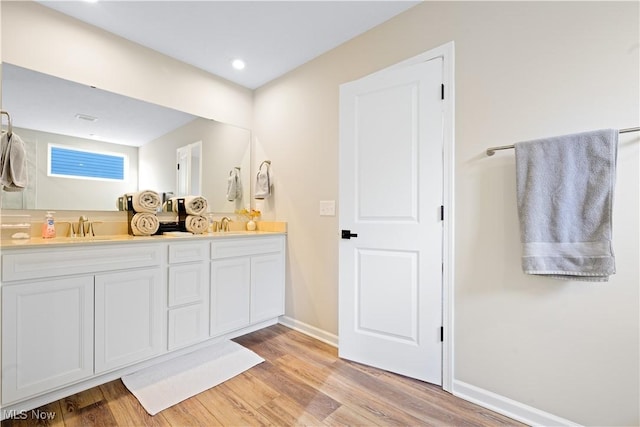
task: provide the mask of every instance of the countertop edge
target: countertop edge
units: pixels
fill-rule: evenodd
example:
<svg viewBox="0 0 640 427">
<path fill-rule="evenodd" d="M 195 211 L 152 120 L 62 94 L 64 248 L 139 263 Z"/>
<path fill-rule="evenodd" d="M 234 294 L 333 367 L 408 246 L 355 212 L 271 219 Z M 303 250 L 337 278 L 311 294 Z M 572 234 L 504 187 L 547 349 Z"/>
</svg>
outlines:
<svg viewBox="0 0 640 427">
<path fill-rule="evenodd" d="M 34 237 L 27 239 L 22 239 L 4 240 L 0 241 L 0 250 L 4 251 L 14 249 L 37 248 L 70 247 L 107 245 L 136 243 L 166 242 L 168 243 L 175 242 L 201 240 L 211 240 L 235 238 L 242 238 L 262 236 L 287 235 L 287 231 L 232 231 L 230 232 L 218 232 L 195 235 L 182 235 L 178 236 L 172 235 L 134 236 L 128 235 L 97 236 L 88 238 L 84 237 L 61 237 L 49 239 Z"/>
</svg>

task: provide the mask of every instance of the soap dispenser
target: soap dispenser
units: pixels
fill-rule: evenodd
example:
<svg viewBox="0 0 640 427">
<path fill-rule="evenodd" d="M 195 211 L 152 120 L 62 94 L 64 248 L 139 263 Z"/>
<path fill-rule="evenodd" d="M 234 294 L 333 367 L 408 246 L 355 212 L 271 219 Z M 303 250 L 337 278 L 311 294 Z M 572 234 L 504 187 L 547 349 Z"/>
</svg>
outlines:
<svg viewBox="0 0 640 427">
<path fill-rule="evenodd" d="M 42 226 L 42 238 L 56 238 L 55 224 L 53 214 L 56 213 L 52 211 L 48 211 L 45 217 L 44 222 Z"/>
</svg>

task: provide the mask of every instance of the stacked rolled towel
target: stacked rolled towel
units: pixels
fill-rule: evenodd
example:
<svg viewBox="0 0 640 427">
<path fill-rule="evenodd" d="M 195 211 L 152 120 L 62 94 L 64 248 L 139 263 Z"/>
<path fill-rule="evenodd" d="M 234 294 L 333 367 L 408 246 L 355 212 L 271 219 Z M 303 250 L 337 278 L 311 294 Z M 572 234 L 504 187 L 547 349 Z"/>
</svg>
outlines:
<svg viewBox="0 0 640 427">
<path fill-rule="evenodd" d="M 162 202 L 160 196 L 157 192 L 149 190 L 146 190 L 128 194 L 127 196 L 132 196 L 132 206 L 129 207 L 129 209 L 134 208 L 132 209 L 137 212 L 156 213 Z"/>
<path fill-rule="evenodd" d="M 185 210 L 188 215 L 200 215 L 206 212 L 208 208 L 208 204 L 207 199 L 201 196 L 186 196 L 182 197 L 175 197 L 170 199 L 172 202 L 172 208 L 174 212 L 178 212 L 178 199 L 183 198 L 185 201 Z"/>
<path fill-rule="evenodd" d="M 154 213 L 142 212 L 134 214 L 131 220 L 131 230 L 134 236 L 146 236 L 155 234 L 158 231 L 160 223 L 157 217 Z"/>
<path fill-rule="evenodd" d="M 208 229 L 209 224 L 208 220 L 205 216 L 197 215 L 187 215 L 185 221 L 185 226 L 186 230 L 194 234 L 200 234 L 205 233 Z"/>
</svg>

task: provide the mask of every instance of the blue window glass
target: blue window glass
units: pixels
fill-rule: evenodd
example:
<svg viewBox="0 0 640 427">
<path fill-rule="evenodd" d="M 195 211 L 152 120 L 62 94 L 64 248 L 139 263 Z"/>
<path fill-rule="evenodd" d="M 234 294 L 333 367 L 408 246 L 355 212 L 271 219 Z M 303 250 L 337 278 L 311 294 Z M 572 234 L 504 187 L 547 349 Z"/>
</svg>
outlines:
<svg viewBox="0 0 640 427">
<path fill-rule="evenodd" d="M 50 146 L 50 175 L 95 179 L 116 180 L 124 180 L 125 168 L 125 157 L 121 155 L 106 154 L 65 148 L 54 146 Z"/>
</svg>

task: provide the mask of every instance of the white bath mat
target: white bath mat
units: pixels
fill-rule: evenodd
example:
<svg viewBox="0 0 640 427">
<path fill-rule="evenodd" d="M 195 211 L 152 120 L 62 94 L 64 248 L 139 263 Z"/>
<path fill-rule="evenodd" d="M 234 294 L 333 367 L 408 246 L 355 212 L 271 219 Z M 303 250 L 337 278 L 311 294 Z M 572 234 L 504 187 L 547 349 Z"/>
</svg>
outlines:
<svg viewBox="0 0 640 427">
<path fill-rule="evenodd" d="M 154 415 L 163 410 L 184 400 L 219 384 L 264 361 L 260 356 L 236 343 L 228 340 L 216 344 L 122 377 L 122 381 L 150 415 Z"/>
</svg>

